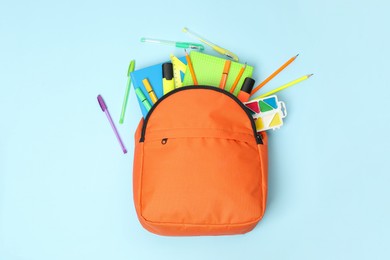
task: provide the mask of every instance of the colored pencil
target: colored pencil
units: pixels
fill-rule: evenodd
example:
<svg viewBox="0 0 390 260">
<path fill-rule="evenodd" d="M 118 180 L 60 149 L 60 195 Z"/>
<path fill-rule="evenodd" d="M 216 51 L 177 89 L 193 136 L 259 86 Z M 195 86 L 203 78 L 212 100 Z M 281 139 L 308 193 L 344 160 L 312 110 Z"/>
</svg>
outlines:
<svg viewBox="0 0 390 260">
<path fill-rule="evenodd" d="M 269 96 L 273 94 L 289 87 L 294 85 L 311 77 L 314 74 L 309 74 L 307 75 L 306 75 L 294 80 L 279 87 L 266 93 L 261 95 L 254 98 L 253 99 L 261 98 Z"/>
<path fill-rule="evenodd" d="M 262 82 L 252 90 L 251 95 L 252 95 L 271 80 L 283 70 L 296 59 L 299 55 L 298 53 L 297 55 L 291 58 L 286 62 L 279 68 L 268 77 Z"/>
<path fill-rule="evenodd" d="M 233 93 L 236 87 L 244 72 L 246 67 L 246 62 L 243 67 L 240 70 L 230 90 L 230 93 Z"/>
<path fill-rule="evenodd" d="M 185 55 L 187 62 L 188 67 L 190 71 L 191 75 L 194 85 L 198 85 L 198 84 L 192 63 L 190 57 L 186 51 L 185 49 Z"/>
</svg>

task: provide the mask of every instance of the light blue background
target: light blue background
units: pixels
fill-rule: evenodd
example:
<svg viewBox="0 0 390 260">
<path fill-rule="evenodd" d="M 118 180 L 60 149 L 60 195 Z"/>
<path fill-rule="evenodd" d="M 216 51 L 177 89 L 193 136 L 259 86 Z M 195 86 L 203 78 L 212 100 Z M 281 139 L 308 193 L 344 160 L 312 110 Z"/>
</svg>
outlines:
<svg viewBox="0 0 390 260">
<path fill-rule="evenodd" d="M 389 70 L 389 1 L 311 1 L 307 0 L 285 1 L 197 1 L 106 1 L 67 1 L 61 4 L 50 1 L 1 1 L 0 8 L 0 260 L 96 259 L 389 259 L 390 206 L 389 130 L 388 106 L 390 97 Z M 282 129 L 270 133 L 269 199 L 266 214 L 254 231 L 241 236 L 175 238 L 156 236 L 144 230 L 137 220 L 132 200 L 132 180 L 133 134 L 141 115 L 132 90 L 125 123 L 118 128 L 130 153 L 123 155 L 105 116 L 95 100 L 98 93 L 102 94 L 116 122 L 119 118 L 129 59 L 136 59 L 138 68 L 166 60 L 171 52 L 179 55 L 183 52 L 169 47 L 139 43 L 141 36 L 182 40 L 191 40 L 180 31 L 184 25 L 237 54 L 241 59 L 255 66 L 255 78 L 259 83 L 291 56 L 300 53 L 299 58 L 280 75 L 264 87 L 264 92 L 307 73 L 315 73 L 314 77 L 281 93 L 278 98 L 286 102 L 289 114 Z"/>
</svg>

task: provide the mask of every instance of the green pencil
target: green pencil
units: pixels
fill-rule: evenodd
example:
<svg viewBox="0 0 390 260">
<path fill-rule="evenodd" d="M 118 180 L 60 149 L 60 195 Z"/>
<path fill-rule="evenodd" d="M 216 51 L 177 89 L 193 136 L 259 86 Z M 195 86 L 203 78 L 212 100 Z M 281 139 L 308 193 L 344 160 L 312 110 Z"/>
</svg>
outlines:
<svg viewBox="0 0 390 260">
<path fill-rule="evenodd" d="M 131 80 L 130 73 L 134 71 L 135 65 L 135 60 L 131 60 L 131 61 L 128 68 L 127 77 L 128 77 L 126 87 L 124 98 L 122 106 L 122 109 L 119 122 L 121 124 L 123 124 L 125 113 L 128 101 L 129 94 L 130 92 Z"/>
</svg>

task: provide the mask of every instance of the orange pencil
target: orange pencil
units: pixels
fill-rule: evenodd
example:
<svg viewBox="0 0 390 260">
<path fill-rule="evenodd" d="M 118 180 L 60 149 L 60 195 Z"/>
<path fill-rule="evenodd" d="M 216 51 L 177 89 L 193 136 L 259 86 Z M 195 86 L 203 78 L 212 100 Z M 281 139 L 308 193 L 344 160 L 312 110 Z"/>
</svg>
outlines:
<svg viewBox="0 0 390 260">
<path fill-rule="evenodd" d="M 242 76 L 244 71 L 245 71 L 246 66 L 246 62 L 243 67 L 240 70 L 230 90 L 231 93 L 233 93 L 238 83 Z"/>
<path fill-rule="evenodd" d="M 297 58 L 299 54 L 297 54 L 297 55 L 291 58 L 286 62 L 279 68 L 274 72 L 267 78 L 262 82 L 255 88 L 252 90 L 251 95 L 252 95 L 256 92 L 267 83 L 272 79 L 284 69 L 290 64 Z"/>
<path fill-rule="evenodd" d="M 231 64 L 231 61 L 230 60 L 226 60 L 225 63 L 221 79 L 219 87 L 222 89 L 224 89 L 226 84 L 227 79 Z"/>
<path fill-rule="evenodd" d="M 191 75 L 194 85 L 198 85 L 198 84 L 194 70 L 192 64 L 190 57 L 186 51 L 185 49 L 185 54 L 187 62 L 188 67 L 190 71 Z"/>
</svg>

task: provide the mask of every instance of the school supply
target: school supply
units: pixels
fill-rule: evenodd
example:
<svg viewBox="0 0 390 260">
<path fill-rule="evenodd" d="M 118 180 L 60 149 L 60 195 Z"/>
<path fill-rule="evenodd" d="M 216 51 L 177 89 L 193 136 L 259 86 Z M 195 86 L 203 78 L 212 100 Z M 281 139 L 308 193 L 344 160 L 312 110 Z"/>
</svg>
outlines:
<svg viewBox="0 0 390 260">
<path fill-rule="evenodd" d="M 106 115 L 111 126 L 116 136 L 116 137 L 120 144 L 122 150 L 125 155 L 127 153 L 127 151 L 116 127 L 108 110 L 107 106 L 104 101 L 104 100 L 101 95 L 98 95 L 97 98 L 99 104 L 102 110 Z"/>
<path fill-rule="evenodd" d="M 133 171 L 133 186 L 134 202 L 138 218 L 144 228 L 156 234 L 174 236 L 242 234 L 251 231 L 262 218 L 266 208 L 268 160 L 267 136 L 265 132 L 258 133 L 249 110 L 229 92 L 214 86 L 203 86 L 199 85 L 178 88 L 161 97 L 152 108 L 145 119 L 141 118 L 135 134 L 135 145 Z"/>
<path fill-rule="evenodd" d="M 251 95 L 252 95 L 256 92 L 267 83 L 277 75 L 283 70 L 296 59 L 299 55 L 298 53 L 297 55 L 291 58 L 286 62 L 279 68 L 268 77 L 262 82 L 254 89 L 253 90 Z"/>
<path fill-rule="evenodd" d="M 245 78 L 244 82 L 238 95 L 237 94 L 237 98 L 242 102 L 245 102 L 249 100 L 250 94 L 253 87 L 256 81 L 249 77 L 248 77 L 246 78 Z"/>
<path fill-rule="evenodd" d="M 255 121 L 256 128 L 258 132 L 264 131 L 272 129 L 274 130 L 281 127 L 283 124 L 283 120 L 287 115 L 287 111 L 284 102 L 278 101 L 277 95 L 273 95 L 265 98 L 258 98 L 244 103 L 245 106 L 250 110 Z"/>
<path fill-rule="evenodd" d="M 219 88 L 224 89 L 225 87 L 228 76 L 229 70 L 230 70 L 231 62 L 230 60 L 226 60 L 225 63 L 224 68 L 222 74 L 221 80 L 219 86 Z"/>
<path fill-rule="evenodd" d="M 143 92 L 140 88 L 136 88 L 135 91 L 137 96 L 139 100 L 143 105 L 148 112 L 151 108 L 151 106 L 149 102 L 145 96 Z"/>
<path fill-rule="evenodd" d="M 135 65 L 135 60 L 132 60 L 129 65 L 127 73 L 127 80 L 125 92 L 120 118 L 119 123 L 122 124 L 123 124 L 125 113 L 128 101 L 128 98 L 130 91 L 131 80 L 130 73 L 134 71 Z"/>
<path fill-rule="evenodd" d="M 201 44 L 194 43 L 188 42 L 179 42 L 164 40 L 155 39 L 147 38 L 143 37 L 142 39 L 141 37 L 141 42 L 153 43 L 162 44 L 178 47 L 176 48 L 189 48 L 195 50 L 203 51 L 204 50 L 204 46 Z"/>
<path fill-rule="evenodd" d="M 152 85 L 151 87 L 150 83 L 147 78 L 146 78 L 142 80 L 143 84 L 149 95 L 150 99 L 151 99 L 153 104 L 157 102 L 158 99 L 153 90 Z"/>
<path fill-rule="evenodd" d="M 240 70 L 231 88 L 230 89 L 230 93 L 233 93 L 238 83 L 241 78 L 243 73 L 245 70 L 247 63 L 245 63 Z"/>
<path fill-rule="evenodd" d="M 209 55 L 203 53 L 191 51 L 190 55 L 194 71 L 196 75 L 197 79 L 199 85 L 203 85 L 212 86 L 218 87 L 220 82 L 221 77 L 226 59 L 221 58 Z M 244 64 L 241 64 L 236 62 L 232 62 L 230 68 L 229 72 L 229 76 L 226 83 L 225 90 L 230 91 L 232 85 L 234 81 L 240 70 Z M 248 65 L 247 65 L 245 70 L 241 78 L 238 83 L 238 86 L 242 86 L 245 77 L 252 77 L 253 67 Z M 187 70 L 184 77 L 183 86 L 187 86 L 194 85 L 189 71 Z M 237 87 L 233 93 L 235 95 L 239 94 L 240 87 Z"/>
<path fill-rule="evenodd" d="M 173 55 L 171 53 L 170 57 L 173 67 L 174 82 L 175 88 L 183 87 L 182 86 L 182 80 L 186 71 L 187 65 L 184 63 L 179 59 Z"/>
<path fill-rule="evenodd" d="M 198 85 L 198 84 L 195 72 L 194 71 L 190 56 L 188 54 L 185 49 L 185 55 L 187 62 L 187 66 L 190 72 L 193 82 L 194 85 Z"/>
<path fill-rule="evenodd" d="M 254 98 L 255 99 L 269 96 L 282 90 L 294 85 L 311 77 L 314 74 L 309 74 L 292 81 L 281 86 L 273 90 L 259 96 Z"/>
<path fill-rule="evenodd" d="M 173 76 L 173 64 L 171 63 L 165 63 L 162 65 L 163 85 L 163 93 L 164 95 L 168 93 L 173 90 L 175 88 Z"/>
<path fill-rule="evenodd" d="M 147 78 L 153 88 L 154 92 L 159 100 L 163 95 L 162 64 L 169 61 L 165 61 L 160 63 L 140 69 L 138 69 L 130 73 L 132 80 L 132 84 L 135 89 L 140 88 L 143 93 L 148 93 L 142 82 L 143 78 Z M 145 118 L 148 112 L 142 102 L 138 99 L 140 110 Z M 182 62 L 186 63 L 185 56 L 178 59 Z M 146 98 L 151 105 L 152 101 L 147 94 Z"/>
<path fill-rule="evenodd" d="M 209 41 L 195 33 L 196 32 L 191 31 L 186 27 L 185 27 L 181 30 L 184 32 L 189 34 L 189 35 L 211 47 L 212 49 L 221 54 L 224 55 L 230 59 L 231 59 L 237 62 L 239 61 L 238 56 L 233 53 L 232 52 L 217 45 Z"/>
</svg>

